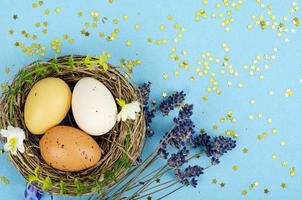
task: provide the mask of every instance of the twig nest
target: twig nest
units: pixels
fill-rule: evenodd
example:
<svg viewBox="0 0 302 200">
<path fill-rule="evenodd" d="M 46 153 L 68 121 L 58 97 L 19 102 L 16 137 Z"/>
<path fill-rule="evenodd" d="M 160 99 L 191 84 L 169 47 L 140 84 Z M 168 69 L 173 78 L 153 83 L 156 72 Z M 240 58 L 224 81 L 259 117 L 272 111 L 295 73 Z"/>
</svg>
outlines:
<svg viewBox="0 0 302 200">
<path fill-rule="evenodd" d="M 111 117 L 121 111 L 121 107 L 118 109 L 109 103 L 113 108 L 113 113 L 107 113 L 110 118 L 111 123 L 104 125 L 102 130 L 97 126 L 93 129 L 86 131 L 93 135 L 94 143 L 87 139 L 95 150 L 98 156 L 91 158 L 88 148 L 85 156 L 89 161 L 86 163 L 80 163 L 83 158 L 77 154 L 78 163 L 73 166 L 78 169 L 68 171 L 62 166 L 56 166 L 56 158 L 47 157 L 45 148 L 51 148 L 51 133 L 46 133 L 42 140 L 40 135 L 35 135 L 43 132 L 47 129 L 46 125 L 63 127 L 78 128 L 77 124 L 84 129 L 85 123 L 92 123 L 88 121 L 81 123 L 78 118 L 79 113 L 75 114 L 75 120 L 69 108 L 71 106 L 65 103 L 59 111 L 69 112 L 62 122 L 47 122 L 45 127 L 41 127 L 31 126 L 32 120 L 37 121 L 40 115 L 34 116 L 33 112 L 36 108 L 29 102 L 25 103 L 28 96 L 28 101 L 34 101 L 43 90 L 38 88 L 33 88 L 34 85 L 43 85 L 39 80 L 46 79 L 63 80 L 72 91 L 79 80 L 96 80 L 98 83 L 94 85 L 107 94 L 108 102 L 112 103 L 112 99 L 122 99 L 127 103 L 138 102 L 141 107 L 142 103 L 141 96 L 137 88 L 126 78 L 121 73 L 122 69 L 114 67 L 106 63 L 107 55 L 103 54 L 98 58 L 92 58 L 88 56 L 65 56 L 43 62 L 35 62 L 25 67 L 19 72 L 10 85 L 9 89 L 2 95 L 0 103 L 0 122 L 1 128 L 6 129 L 9 127 L 19 127 L 24 130 L 25 134 L 24 147 L 25 153 L 15 151 L 16 155 L 10 154 L 10 160 L 21 174 L 31 183 L 40 189 L 54 194 L 77 195 L 104 191 L 109 187 L 118 183 L 138 157 L 144 144 L 145 131 L 146 127 L 145 118 L 143 112 L 136 113 L 137 107 L 134 111 L 138 116 L 132 121 L 133 114 L 124 108 L 124 112 L 131 116 L 124 121 L 116 122 L 117 118 Z M 104 104 L 100 103 L 93 108 L 99 111 L 105 113 L 107 108 L 103 107 Z M 76 140 L 70 141 L 60 141 L 61 148 L 70 148 L 68 142 L 76 142 Z M 91 105 L 96 96 L 86 97 L 87 104 Z M 64 97 L 65 101 L 70 101 L 69 94 Z M 6 143 L 7 138 L 1 138 L 2 143 Z M 56 94 L 48 94 L 50 99 Z M 83 170 L 78 172 L 71 172 L 79 169 Z M 69 90 L 62 86 L 61 90 Z M 57 94 L 56 98 L 64 98 Z M 68 161 L 63 155 L 62 160 Z M 73 149 L 75 155 L 78 149 Z M 58 135 L 54 134 L 54 138 L 59 137 Z M 60 136 L 67 137 L 65 133 Z M 58 92 L 60 87 L 54 91 Z M 58 121 L 62 120 L 60 115 Z M 108 89 L 104 90 L 103 85 Z M 48 106 L 43 104 L 38 106 Z M 40 150 L 39 143 L 42 145 Z M 31 120 L 30 117 L 36 117 Z M 81 141 L 77 141 L 79 145 Z"/>
</svg>

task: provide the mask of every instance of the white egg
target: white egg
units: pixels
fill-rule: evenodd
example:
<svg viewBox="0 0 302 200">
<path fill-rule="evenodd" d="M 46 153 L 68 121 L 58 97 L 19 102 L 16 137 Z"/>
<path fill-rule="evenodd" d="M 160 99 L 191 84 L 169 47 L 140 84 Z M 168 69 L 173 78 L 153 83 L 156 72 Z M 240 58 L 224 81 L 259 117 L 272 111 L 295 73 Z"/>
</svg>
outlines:
<svg viewBox="0 0 302 200">
<path fill-rule="evenodd" d="M 84 131 L 91 135 L 96 135 L 94 136 L 102 135 L 110 131 L 114 126 L 116 122 L 117 118 L 117 106 L 114 98 L 111 93 L 106 86 L 99 81 L 93 78 L 87 77 L 78 81 L 74 88 L 72 96 L 72 109 L 73 115 L 78 126 Z"/>
</svg>

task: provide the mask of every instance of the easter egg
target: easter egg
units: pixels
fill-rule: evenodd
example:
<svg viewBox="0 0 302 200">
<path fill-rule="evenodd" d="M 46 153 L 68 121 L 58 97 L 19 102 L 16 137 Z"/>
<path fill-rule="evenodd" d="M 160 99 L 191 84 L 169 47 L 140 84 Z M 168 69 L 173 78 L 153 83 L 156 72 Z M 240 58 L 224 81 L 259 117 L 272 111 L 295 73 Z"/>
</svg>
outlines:
<svg viewBox="0 0 302 200">
<path fill-rule="evenodd" d="M 24 117 L 26 126 L 29 131 L 34 134 L 44 134 L 48 129 L 53 127 L 57 125 L 64 119 L 68 112 L 70 108 L 71 104 L 71 99 L 72 95 L 69 87 L 63 80 L 58 78 L 50 77 L 51 78 L 46 78 L 39 81 L 33 86 L 28 95 L 25 102 L 24 113 Z"/>
<path fill-rule="evenodd" d="M 97 136 L 105 134 L 113 128 L 116 122 L 117 118 L 117 107 L 114 98 L 111 93 L 104 84 L 97 80 L 89 77 L 85 77 L 78 81 L 74 88 L 72 96 L 72 110 L 74 118 L 78 126 L 84 131 L 89 134 Z"/>
<path fill-rule="evenodd" d="M 81 130 L 73 127 L 65 126 L 57 126 L 50 129 L 44 134 L 39 143 L 41 155 L 47 164 L 56 169 L 64 171 L 73 172 L 84 170 L 89 168 L 97 164 L 101 157 L 101 150 L 99 146 L 96 142 L 92 137 Z"/>
</svg>

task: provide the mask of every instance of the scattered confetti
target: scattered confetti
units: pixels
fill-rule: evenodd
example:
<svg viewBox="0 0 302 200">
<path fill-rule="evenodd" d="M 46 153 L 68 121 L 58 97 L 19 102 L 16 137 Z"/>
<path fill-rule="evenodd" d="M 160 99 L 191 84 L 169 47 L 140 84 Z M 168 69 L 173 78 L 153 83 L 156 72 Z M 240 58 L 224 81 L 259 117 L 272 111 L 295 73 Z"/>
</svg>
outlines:
<svg viewBox="0 0 302 200">
<path fill-rule="evenodd" d="M 295 167 L 291 167 L 290 170 L 290 176 L 293 177 L 295 176 L 296 172 L 295 171 Z"/>
</svg>

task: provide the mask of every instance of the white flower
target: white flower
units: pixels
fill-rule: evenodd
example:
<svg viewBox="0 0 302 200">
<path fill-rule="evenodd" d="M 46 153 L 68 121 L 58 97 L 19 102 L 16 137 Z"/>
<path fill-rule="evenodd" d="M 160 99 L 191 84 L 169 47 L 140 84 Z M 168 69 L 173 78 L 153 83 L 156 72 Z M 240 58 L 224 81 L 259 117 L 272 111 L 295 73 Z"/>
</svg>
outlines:
<svg viewBox="0 0 302 200">
<path fill-rule="evenodd" d="M 137 115 L 135 114 L 140 112 L 140 103 L 138 101 L 134 101 L 128 104 L 126 104 L 124 100 L 120 99 L 116 99 L 118 104 L 122 107 L 121 111 L 120 112 L 117 116 L 117 121 L 127 121 L 125 120 L 130 119 L 135 120 L 136 116 Z"/>
<path fill-rule="evenodd" d="M 3 129 L 0 130 L 0 134 L 7 139 L 6 145 L 5 143 L 4 145 L 4 149 L 6 152 L 10 151 L 13 155 L 17 155 L 17 150 L 22 153 L 26 152 L 25 151 L 25 149 L 23 143 L 25 136 L 24 130 L 18 127 L 16 128 L 12 126 L 8 126 L 7 130 Z"/>
</svg>

